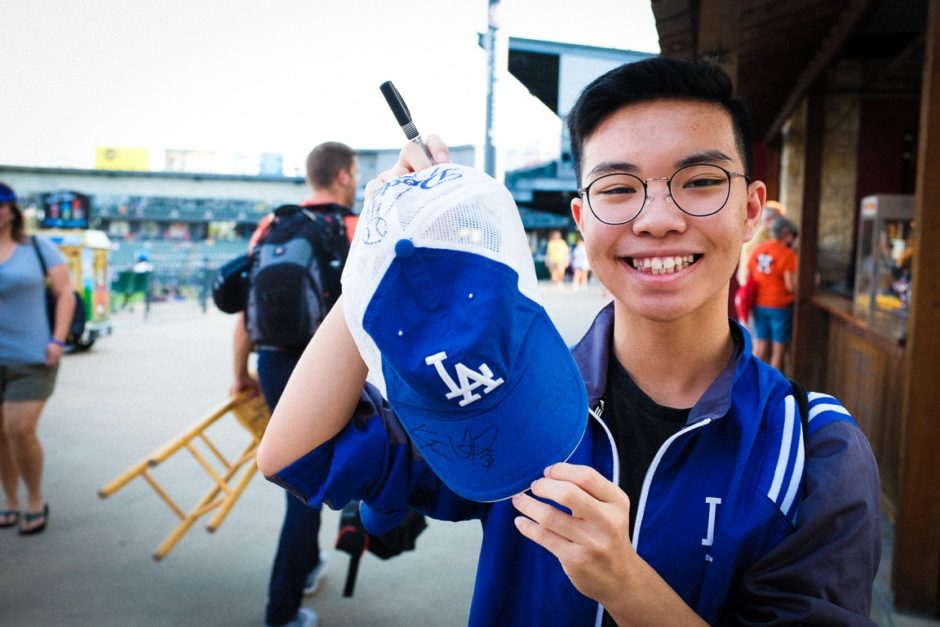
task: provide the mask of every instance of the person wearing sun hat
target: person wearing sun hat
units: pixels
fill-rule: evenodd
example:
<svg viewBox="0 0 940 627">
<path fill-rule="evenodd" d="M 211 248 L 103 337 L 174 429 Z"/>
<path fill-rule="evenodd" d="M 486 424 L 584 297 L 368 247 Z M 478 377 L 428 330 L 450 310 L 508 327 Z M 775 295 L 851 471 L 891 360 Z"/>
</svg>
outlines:
<svg viewBox="0 0 940 627">
<path fill-rule="evenodd" d="M 19 525 L 19 534 L 33 535 L 44 531 L 49 519 L 49 508 L 42 490 L 43 449 L 37 433 L 38 422 L 47 399 L 52 395 L 75 303 L 70 275 L 63 255 L 55 245 L 43 237 L 26 235 L 24 216 L 13 189 L 0 182 L 0 475 L 5 501 L 0 509 L 0 529 Z M 46 282 L 55 300 L 52 311 L 47 310 Z M 20 483 L 25 487 L 26 504 L 20 508 Z"/>
</svg>

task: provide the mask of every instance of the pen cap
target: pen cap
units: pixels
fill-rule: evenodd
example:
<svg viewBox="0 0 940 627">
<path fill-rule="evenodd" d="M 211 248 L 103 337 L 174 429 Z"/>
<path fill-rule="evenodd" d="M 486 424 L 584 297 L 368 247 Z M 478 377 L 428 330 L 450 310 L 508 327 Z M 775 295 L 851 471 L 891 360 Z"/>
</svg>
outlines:
<svg viewBox="0 0 940 627">
<path fill-rule="evenodd" d="M 403 127 L 412 122 L 410 112 L 406 104 L 400 94 L 391 81 L 386 81 L 380 85 L 380 89 L 394 115 L 399 125 Z"/>
</svg>

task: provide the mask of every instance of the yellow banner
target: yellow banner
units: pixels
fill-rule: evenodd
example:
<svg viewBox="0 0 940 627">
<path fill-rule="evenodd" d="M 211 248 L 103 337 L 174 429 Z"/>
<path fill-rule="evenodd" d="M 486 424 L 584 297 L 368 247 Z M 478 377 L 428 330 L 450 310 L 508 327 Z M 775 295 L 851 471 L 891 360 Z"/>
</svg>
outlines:
<svg viewBox="0 0 940 627">
<path fill-rule="evenodd" d="M 96 154 L 95 165 L 96 169 L 109 170 L 138 171 L 144 171 L 148 170 L 148 152 L 146 148 L 121 147 L 96 147 Z"/>
</svg>

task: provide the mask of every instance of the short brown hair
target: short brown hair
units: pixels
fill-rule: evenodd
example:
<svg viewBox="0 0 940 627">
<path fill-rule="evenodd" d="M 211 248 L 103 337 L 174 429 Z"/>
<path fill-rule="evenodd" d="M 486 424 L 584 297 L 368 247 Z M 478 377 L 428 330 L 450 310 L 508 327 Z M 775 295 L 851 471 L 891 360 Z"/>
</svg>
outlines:
<svg viewBox="0 0 940 627">
<path fill-rule="evenodd" d="M 318 145 L 309 153 L 306 163 L 308 183 L 315 188 L 325 188 L 330 186 L 336 178 L 342 169 L 351 170 L 356 155 L 355 151 L 345 144 L 338 142 L 326 142 Z"/>
</svg>

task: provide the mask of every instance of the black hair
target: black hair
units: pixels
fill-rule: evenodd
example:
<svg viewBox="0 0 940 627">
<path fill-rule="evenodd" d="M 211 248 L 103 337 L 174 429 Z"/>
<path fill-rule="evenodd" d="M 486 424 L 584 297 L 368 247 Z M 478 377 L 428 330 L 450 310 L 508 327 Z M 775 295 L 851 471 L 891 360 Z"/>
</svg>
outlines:
<svg viewBox="0 0 940 627">
<path fill-rule="evenodd" d="M 585 87 L 567 117 L 572 156 L 579 186 L 581 182 L 581 159 L 585 141 L 606 118 L 624 106 L 636 103 L 668 99 L 697 101 L 718 104 L 731 116 L 737 146 L 744 164 L 746 175 L 750 176 L 752 163 L 752 132 L 749 114 L 743 102 L 734 97 L 731 79 L 719 66 L 703 61 L 691 61 L 659 57 L 654 57 L 637 62 L 624 64 L 600 76 Z"/>
</svg>

